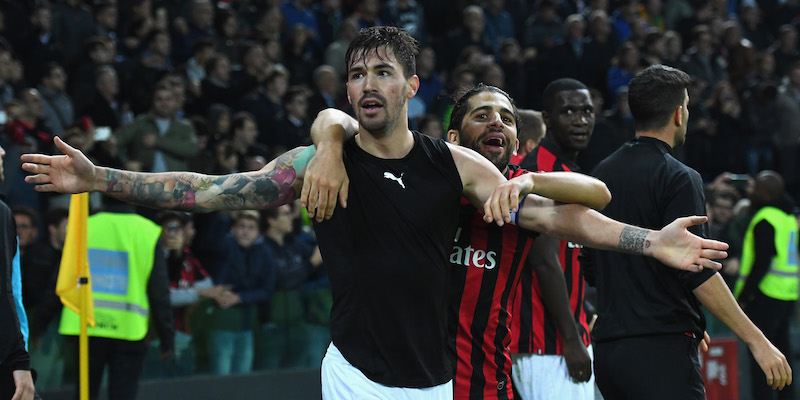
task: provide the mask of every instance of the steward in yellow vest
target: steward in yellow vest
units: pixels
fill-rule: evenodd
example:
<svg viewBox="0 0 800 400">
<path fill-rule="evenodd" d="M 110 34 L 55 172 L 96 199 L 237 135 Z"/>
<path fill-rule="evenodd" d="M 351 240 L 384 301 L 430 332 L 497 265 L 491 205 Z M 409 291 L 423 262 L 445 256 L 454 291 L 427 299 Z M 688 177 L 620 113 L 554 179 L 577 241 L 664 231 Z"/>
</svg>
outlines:
<svg viewBox="0 0 800 400">
<path fill-rule="evenodd" d="M 152 221 L 134 213 L 132 207 L 112 201 L 108 212 L 100 212 L 88 218 L 88 255 L 94 305 L 96 326 L 88 329 L 89 341 L 89 374 L 90 398 L 96 398 L 106 364 L 114 364 L 109 370 L 109 399 L 135 399 L 140 374 L 146 350 L 145 338 L 148 332 L 151 314 L 160 339 L 163 358 L 169 357 L 174 348 L 174 326 L 169 297 L 169 280 L 167 275 L 165 254 L 158 244 L 161 228 Z M 79 335 L 79 315 L 64 307 L 59 332 L 64 335 Z"/>
<path fill-rule="evenodd" d="M 792 212 L 793 204 L 791 198 L 784 193 L 785 188 L 782 177 L 774 171 L 764 171 L 759 173 L 748 193 L 755 213 L 746 231 L 741 259 L 740 275 L 734 292 L 743 309 L 752 321 L 775 346 L 784 354 L 793 354 L 789 337 L 789 325 L 798 296 L 798 224 Z M 752 388 L 752 393 L 746 398 L 759 399 L 770 399 L 774 391 L 767 384 L 756 361 L 750 356 Z M 794 399 L 793 385 L 787 385 L 779 394 L 778 399 Z M 786 360 L 791 364 L 792 358 Z"/>
</svg>

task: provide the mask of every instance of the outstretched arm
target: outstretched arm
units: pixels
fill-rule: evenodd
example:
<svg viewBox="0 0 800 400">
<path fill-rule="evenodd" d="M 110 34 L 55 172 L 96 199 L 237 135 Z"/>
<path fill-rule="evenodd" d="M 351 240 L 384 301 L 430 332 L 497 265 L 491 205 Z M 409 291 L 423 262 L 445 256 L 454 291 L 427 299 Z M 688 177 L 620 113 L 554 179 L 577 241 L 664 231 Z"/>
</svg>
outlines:
<svg viewBox="0 0 800 400">
<path fill-rule="evenodd" d="M 767 383 L 775 389 L 781 389 L 792 383 L 792 371 L 785 357 L 764 335 L 743 312 L 720 275 L 716 274 L 692 291 L 698 299 L 709 311 L 729 328 L 741 339 L 747 344 L 758 364 L 765 374 Z"/>
<path fill-rule="evenodd" d="M 23 169 L 34 174 L 25 178 L 28 183 L 36 184 L 35 190 L 43 192 L 78 193 L 90 191 L 102 192 L 124 201 L 160 209 L 175 209 L 198 212 L 218 210 L 256 209 L 279 206 L 295 198 L 308 162 L 315 153 L 315 147 L 297 148 L 283 154 L 258 171 L 217 176 L 186 172 L 141 173 L 96 166 L 91 163 L 85 155 L 56 137 L 55 144 L 65 155 L 52 156 L 37 154 L 22 154 Z"/>
<path fill-rule="evenodd" d="M 342 157 L 343 143 L 358 132 L 358 125 L 357 121 L 342 111 L 332 108 L 320 111 L 311 128 L 311 137 L 317 149 L 317 153 L 309 163 L 305 176 L 300 197 L 301 206 L 307 209 L 310 218 L 316 217 L 318 222 L 331 217 L 336 206 L 337 197 L 342 207 L 346 208 L 349 184 Z"/>
<path fill-rule="evenodd" d="M 713 260 L 726 258 L 727 243 L 701 238 L 687 231 L 687 227 L 704 223 L 707 217 L 689 217 L 679 218 L 660 230 L 650 230 L 621 223 L 583 206 L 571 204 L 557 205 L 549 205 L 534 196 L 529 196 L 519 213 L 518 225 L 524 228 L 544 233 L 563 240 L 579 243 L 594 248 L 650 256 L 671 267 L 696 272 L 706 268 L 721 269 L 721 264 Z"/>
</svg>

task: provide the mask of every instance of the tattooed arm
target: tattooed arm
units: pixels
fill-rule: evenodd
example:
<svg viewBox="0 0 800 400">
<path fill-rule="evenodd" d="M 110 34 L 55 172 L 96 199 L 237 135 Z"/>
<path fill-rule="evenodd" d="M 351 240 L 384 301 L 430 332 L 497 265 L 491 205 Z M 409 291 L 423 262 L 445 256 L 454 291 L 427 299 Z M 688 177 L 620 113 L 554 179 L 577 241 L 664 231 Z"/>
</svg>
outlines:
<svg viewBox="0 0 800 400">
<path fill-rule="evenodd" d="M 81 153 L 56 137 L 55 142 L 65 155 L 49 156 L 38 154 L 22 155 L 23 169 L 36 175 L 26 176 L 26 182 L 36 184 L 36 191 L 71 193 L 91 191 L 103 192 L 124 201 L 162 209 L 175 209 L 199 212 L 217 210 L 256 209 L 281 205 L 293 200 L 299 191 L 306 166 L 315 153 L 314 147 L 296 148 L 280 156 L 258 171 L 217 176 L 186 172 L 140 173 L 95 166 Z"/>
<path fill-rule="evenodd" d="M 528 196 L 519 214 L 518 225 L 526 229 L 538 231 L 562 240 L 575 242 L 594 248 L 605 250 L 612 250 L 653 257 L 671 267 L 684 270 L 699 271 L 703 268 L 721 269 L 721 264 L 712 260 L 726 257 L 727 244 L 720 242 L 701 238 L 688 232 L 687 227 L 704 223 L 707 217 L 691 217 L 679 218 L 660 230 L 651 230 L 628 225 L 611 219 L 584 206 L 572 204 L 554 205 L 546 199 L 535 196 Z"/>
</svg>

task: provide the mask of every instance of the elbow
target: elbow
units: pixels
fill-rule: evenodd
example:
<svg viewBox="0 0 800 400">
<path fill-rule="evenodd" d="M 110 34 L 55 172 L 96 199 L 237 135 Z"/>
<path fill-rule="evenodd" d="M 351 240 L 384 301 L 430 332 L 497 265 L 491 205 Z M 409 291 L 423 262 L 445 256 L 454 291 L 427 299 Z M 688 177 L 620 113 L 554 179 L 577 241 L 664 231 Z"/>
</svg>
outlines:
<svg viewBox="0 0 800 400">
<path fill-rule="evenodd" d="M 600 211 L 606 207 L 610 202 L 612 198 L 611 193 L 607 187 L 603 182 L 598 181 L 598 186 L 597 191 L 598 195 L 595 200 L 591 206 L 594 210 Z"/>
</svg>

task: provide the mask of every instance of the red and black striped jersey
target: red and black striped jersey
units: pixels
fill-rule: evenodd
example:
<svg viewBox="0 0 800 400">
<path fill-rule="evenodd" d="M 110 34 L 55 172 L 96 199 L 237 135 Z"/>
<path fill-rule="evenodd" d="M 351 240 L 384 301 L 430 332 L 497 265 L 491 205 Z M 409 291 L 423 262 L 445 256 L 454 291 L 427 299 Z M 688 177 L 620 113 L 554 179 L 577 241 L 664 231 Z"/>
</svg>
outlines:
<svg viewBox="0 0 800 400">
<path fill-rule="evenodd" d="M 457 356 L 454 390 L 454 399 L 513 399 L 510 376 L 511 362 L 509 349 L 511 316 L 509 312 L 509 302 L 515 297 L 522 267 L 533 242 L 533 233 L 520 229 L 509 223 L 502 227 L 482 221 L 484 214 L 462 197 L 458 226 L 450 257 L 451 266 L 452 316 L 457 316 L 456 322 L 450 324 L 450 348 L 455 349 Z M 527 173 L 516 166 L 510 165 L 507 176 L 511 178 Z"/>
<path fill-rule="evenodd" d="M 543 305 L 541 292 L 536 275 L 531 266 L 526 266 L 521 273 L 521 289 L 517 291 L 512 307 L 513 312 L 511 353 L 556 354 L 562 354 L 562 339 L 550 314 Z M 587 347 L 591 343 L 589 333 L 587 317 L 584 308 L 585 282 L 578 258 L 581 248 L 579 244 L 561 241 L 560 245 L 559 258 L 564 275 L 572 311 L 579 328 L 579 333 Z M 527 170 L 539 172 L 551 172 L 555 171 L 578 172 L 579 168 L 575 163 L 566 158 L 552 142 L 545 138 L 539 145 L 527 155 L 522 164 Z"/>
</svg>

